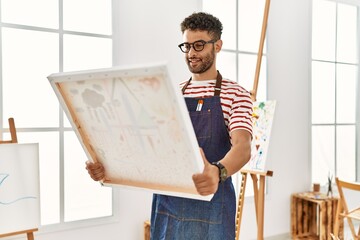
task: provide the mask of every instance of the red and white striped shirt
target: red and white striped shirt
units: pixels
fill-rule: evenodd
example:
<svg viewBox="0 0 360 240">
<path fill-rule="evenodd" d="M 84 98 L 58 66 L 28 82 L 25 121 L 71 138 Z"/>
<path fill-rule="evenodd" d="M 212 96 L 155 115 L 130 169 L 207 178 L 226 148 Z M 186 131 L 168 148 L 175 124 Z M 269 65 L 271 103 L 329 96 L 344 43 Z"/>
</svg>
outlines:
<svg viewBox="0 0 360 240">
<path fill-rule="evenodd" d="M 252 135 L 252 101 L 250 97 L 250 93 L 236 82 L 228 79 L 223 79 L 221 86 L 220 99 L 226 127 L 227 126 L 229 133 L 237 129 L 241 129 L 249 131 Z M 214 89 L 216 80 L 200 80 L 202 81 L 191 80 L 184 93 L 184 97 L 199 98 L 210 97 L 214 96 Z M 181 88 L 185 85 L 187 81 L 180 83 Z"/>
</svg>

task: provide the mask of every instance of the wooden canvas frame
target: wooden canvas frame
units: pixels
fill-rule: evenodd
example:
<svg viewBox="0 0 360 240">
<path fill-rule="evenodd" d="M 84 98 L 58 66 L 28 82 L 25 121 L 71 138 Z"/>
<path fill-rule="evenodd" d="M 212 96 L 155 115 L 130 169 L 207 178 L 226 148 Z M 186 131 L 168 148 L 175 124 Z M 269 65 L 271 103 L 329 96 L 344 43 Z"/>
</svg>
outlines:
<svg viewBox="0 0 360 240">
<path fill-rule="evenodd" d="M 197 193 L 192 180 L 192 175 L 202 171 L 203 163 L 186 105 L 178 85 L 171 81 L 165 63 L 145 66 L 118 67 L 77 72 L 52 74 L 48 78 L 89 159 L 95 162 L 100 161 L 105 167 L 106 177 L 103 181 L 104 184 L 125 186 L 148 189 L 155 193 L 209 200 L 209 197 L 202 197 Z"/>
</svg>

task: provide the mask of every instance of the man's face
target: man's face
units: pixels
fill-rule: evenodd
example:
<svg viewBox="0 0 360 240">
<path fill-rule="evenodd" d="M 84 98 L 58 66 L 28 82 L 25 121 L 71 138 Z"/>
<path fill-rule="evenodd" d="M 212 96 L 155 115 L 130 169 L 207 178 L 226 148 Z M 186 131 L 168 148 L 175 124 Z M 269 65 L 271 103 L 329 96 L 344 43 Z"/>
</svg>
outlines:
<svg viewBox="0 0 360 240">
<path fill-rule="evenodd" d="M 190 71 L 191 72 L 196 74 L 200 74 L 205 72 L 213 66 L 215 59 L 215 49 L 213 43 L 205 44 L 203 50 L 199 51 L 194 50 L 194 48 L 192 45 L 189 52 L 185 54 L 185 60 L 187 64 Z M 209 35 L 207 31 L 196 31 L 186 30 L 183 35 L 183 42 L 192 43 L 196 41 L 202 40 L 206 42 L 212 40 L 211 36 Z"/>
</svg>

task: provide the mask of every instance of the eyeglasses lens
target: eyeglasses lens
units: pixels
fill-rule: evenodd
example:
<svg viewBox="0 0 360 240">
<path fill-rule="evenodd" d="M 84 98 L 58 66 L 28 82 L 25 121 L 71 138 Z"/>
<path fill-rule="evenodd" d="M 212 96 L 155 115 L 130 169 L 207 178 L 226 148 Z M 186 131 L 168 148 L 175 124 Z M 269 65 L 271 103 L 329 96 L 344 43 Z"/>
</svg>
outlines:
<svg viewBox="0 0 360 240">
<path fill-rule="evenodd" d="M 201 51 L 203 50 L 206 43 L 207 42 L 200 41 L 195 42 L 193 44 L 193 48 L 197 51 Z"/>
<path fill-rule="evenodd" d="M 190 51 L 190 50 L 192 46 L 195 51 L 202 51 L 207 43 L 212 43 L 215 41 L 211 40 L 207 42 L 203 40 L 199 40 L 192 43 L 183 43 L 179 45 L 180 48 L 182 52 L 187 53 Z"/>
</svg>

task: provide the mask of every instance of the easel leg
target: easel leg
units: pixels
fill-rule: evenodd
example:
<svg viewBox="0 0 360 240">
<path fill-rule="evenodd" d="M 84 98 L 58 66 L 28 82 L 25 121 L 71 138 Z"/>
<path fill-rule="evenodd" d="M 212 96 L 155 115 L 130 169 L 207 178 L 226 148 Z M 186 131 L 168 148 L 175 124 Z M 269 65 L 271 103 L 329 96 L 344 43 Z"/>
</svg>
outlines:
<svg viewBox="0 0 360 240">
<path fill-rule="evenodd" d="M 27 232 L 27 240 L 34 240 L 34 237 L 33 232 Z"/>
<path fill-rule="evenodd" d="M 18 142 L 17 140 L 17 136 L 16 132 L 15 123 L 13 118 L 9 118 L 8 120 L 9 124 L 9 126 L 11 137 L 13 143 L 17 143 Z"/>
<path fill-rule="evenodd" d="M 260 176 L 260 181 L 258 184 L 258 178 L 256 174 L 251 174 L 253 181 L 254 196 L 256 215 L 256 219 L 258 231 L 257 232 L 257 239 L 259 240 L 263 240 L 263 236 L 264 216 L 264 207 L 265 187 L 265 176 Z"/>
<path fill-rule="evenodd" d="M 239 240 L 240 229 L 241 225 L 242 217 L 242 213 L 244 204 L 245 196 L 246 183 L 247 179 L 247 173 L 241 173 L 241 185 L 239 195 L 238 203 L 238 207 L 236 219 L 236 223 L 235 240 Z"/>
<path fill-rule="evenodd" d="M 254 203 L 255 207 L 256 217 L 256 222 L 258 222 L 258 205 L 257 207 L 258 199 L 258 178 L 256 174 L 252 174 L 251 172 L 250 176 L 251 175 L 253 182 L 254 199 L 255 205 Z"/>
<path fill-rule="evenodd" d="M 265 176 L 260 176 L 260 183 L 258 199 L 257 205 L 258 209 L 257 215 L 258 213 L 258 240 L 263 240 L 264 222 L 264 206 L 265 188 Z"/>
<path fill-rule="evenodd" d="M 261 172 L 242 170 L 242 174 L 250 173 L 251 176 L 253 181 L 254 197 L 254 202 L 256 214 L 256 221 L 258 230 L 257 231 L 257 239 L 259 240 L 263 240 L 264 238 L 264 210 L 265 188 L 265 177 L 268 176 L 273 176 L 273 172 L 271 171 Z M 259 176 L 260 178 L 257 177 Z"/>
</svg>

